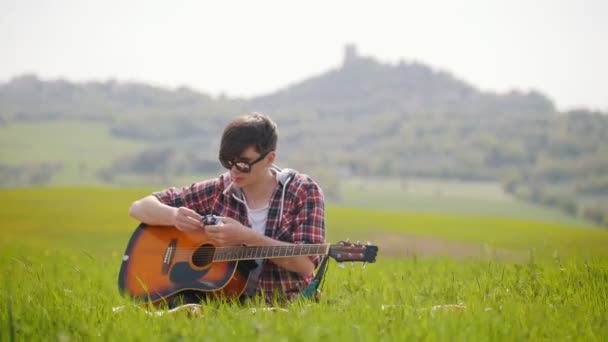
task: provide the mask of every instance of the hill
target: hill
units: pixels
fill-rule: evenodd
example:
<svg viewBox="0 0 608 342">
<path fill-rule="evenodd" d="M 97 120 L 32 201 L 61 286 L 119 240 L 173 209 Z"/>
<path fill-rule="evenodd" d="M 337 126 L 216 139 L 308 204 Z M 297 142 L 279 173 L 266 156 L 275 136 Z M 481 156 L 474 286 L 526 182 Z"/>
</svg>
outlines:
<svg viewBox="0 0 608 342">
<path fill-rule="evenodd" d="M 522 93 L 518 91 L 513 91 L 507 94 L 484 92 L 444 71 L 436 71 L 426 65 L 414 62 L 410 63 L 402 61 L 396 65 L 384 64 L 371 57 L 359 56 L 355 46 L 347 46 L 341 67 L 292 85 L 273 94 L 255 98 L 252 102 L 254 106 L 277 112 L 301 111 L 331 117 L 354 118 L 387 111 L 409 114 L 516 115 L 550 114 L 555 112 L 554 104 L 544 95 L 538 92 Z"/>
<path fill-rule="evenodd" d="M 568 212 L 586 215 L 599 222 L 606 221 L 608 187 L 608 116 L 583 109 L 559 114 L 550 99 L 539 91 L 523 92 L 516 90 L 503 94 L 482 91 L 450 74 L 419 63 L 401 62 L 393 66 L 359 54 L 354 46 L 347 46 L 342 65 L 264 96 L 248 99 L 209 96 L 187 88 L 167 89 L 137 83 L 103 82 L 72 83 L 64 80 L 44 81 L 33 75 L 20 76 L 0 86 L 0 132 L 3 132 L 0 171 L 2 186 L 51 183 L 58 178 L 81 184 L 81 169 L 94 170 L 94 176 L 83 179 L 113 184 L 125 184 L 131 182 L 165 182 L 176 177 L 217 172 L 216 152 L 218 139 L 225 124 L 237 114 L 253 111 L 267 112 L 278 122 L 280 129 L 279 164 L 292 166 L 318 176 L 331 196 L 340 198 L 339 179 L 344 176 L 417 177 L 435 177 L 466 180 L 491 180 L 504 182 L 506 190 L 523 198 L 559 207 Z M 86 132 L 92 124 L 100 134 L 100 144 L 111 148 L 103 148 L 103 163 L 88 160 L 94 158 L 83 153 L 58 158 L 40 149 L 28 159 L 22 157 L 32 145 L 44 144 L 41 137 L 28 134 L 51 124 L 70 127 L 76 123 Z M 82 144 L 82 136 L 65 131 L 61 139 L 76 145 Z M 69 165 L 71 177 L 60 176 Z"/>
</svg>

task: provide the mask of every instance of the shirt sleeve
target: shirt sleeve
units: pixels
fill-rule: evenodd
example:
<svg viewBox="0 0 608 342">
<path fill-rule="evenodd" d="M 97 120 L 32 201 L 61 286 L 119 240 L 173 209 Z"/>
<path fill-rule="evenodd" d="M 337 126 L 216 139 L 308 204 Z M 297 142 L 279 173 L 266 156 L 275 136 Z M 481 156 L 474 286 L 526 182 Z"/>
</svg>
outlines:
<svg viewBox="0 0 608 342">
<path fill-rule="evenodd" d="M 298 192 L 297 197 L 298 207 L 295 219 L 296 227 L 292 234 L 292 242 L 298 244 L 318 244 L 325 243 L 325 225 L 324 202 L 324 198 L 321 190 L 317 184 L 311 180 L 303 184 Z M 313 260 L 316 267 L 322 258 L 316 256 Z"/>
<path fill-rule="evenodd" d="M 215 179 L 206 181 L 192 184 L 192 185 L 179 188 L 175 187 L 171 187 L 162 191 L 152 193 L 160 202 L 173 207 L 186 207 L 200 213 L 205 213 L 210 212 L 213 199 L 215 196 L 218 181 Z"/>
</svg>

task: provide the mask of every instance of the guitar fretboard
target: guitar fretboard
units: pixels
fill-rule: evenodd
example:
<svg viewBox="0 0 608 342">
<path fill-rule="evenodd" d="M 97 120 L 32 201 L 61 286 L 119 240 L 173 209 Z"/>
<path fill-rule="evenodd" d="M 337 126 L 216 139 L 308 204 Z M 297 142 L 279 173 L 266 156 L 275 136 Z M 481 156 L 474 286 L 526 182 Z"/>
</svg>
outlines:
<svg viewBox="0 0 608 342">
<path fill-rule="evenodd" d="M 285 257 L 298 256 L 304 256 L 327 255 L 329 251 L 329 244 L 304 244 L 300 245 L 280 246 L 243 246 L 221 247 L 216 248 L 214 254 L 213 261 L 222 261 L 245 260 L 264 259 Z"/>
</svg>

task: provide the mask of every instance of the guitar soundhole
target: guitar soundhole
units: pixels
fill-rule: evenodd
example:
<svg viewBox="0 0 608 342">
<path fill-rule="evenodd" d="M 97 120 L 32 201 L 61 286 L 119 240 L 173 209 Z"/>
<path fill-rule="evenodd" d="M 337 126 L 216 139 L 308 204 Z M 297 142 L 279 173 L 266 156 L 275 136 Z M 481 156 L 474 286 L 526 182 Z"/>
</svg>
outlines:
<svg viewBox="0 0 608 342">
<path fill-rule="evenodd" d="M 203 267 L 210 264 L 212 262 L 215 249 L 214 245 L 206 244 L 201 246 L 193 253 L 192 258 L 192 262 L 195 266 L 199 267 Z"/>
</svg>

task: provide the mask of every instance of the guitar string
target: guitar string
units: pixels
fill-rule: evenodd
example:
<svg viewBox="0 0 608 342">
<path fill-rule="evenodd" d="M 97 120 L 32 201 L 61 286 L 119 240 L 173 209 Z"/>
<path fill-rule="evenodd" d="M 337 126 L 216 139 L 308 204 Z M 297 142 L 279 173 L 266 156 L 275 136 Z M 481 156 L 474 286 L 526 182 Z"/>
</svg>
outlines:
<svg viewBox="0 0 608 342">
<path fill-rule="evenodd" d="M 225 252 L 231 249 L 235 249 L 239 250 L 243 249 L 250 250 L 267 249 L 278 250 L 282 251 L 292 249 L 307 249 L 320 248 L 324 249 L 327 248 L 327 244 L 305 244 L 307 245 L 285 246 L 239 246 L 217 247 L 206 247 L 206 249 L 211 249 L 222 252 Z M 202 247 L 177 247 L 176 250 L 188 250 L 186 251 L 197 250 Z M 332 245 L 329 246 L 332 248 L 337 248 Z M 366 246 L 361 247 L 365 250 Z"/>
<path fill-rule="evenodd" d="M 193 256 L 202 257 L 206 257 L 217 254 L 226 254 L 231 255 L 243 253 L 248 256 L 247 252 L 254 252 L 254 254 L 260 251 L 257 246 L 256 249 L 242 250 L 238 250 L 238 246 L 235 251 L 230 251 L 231 247 L 221 247 L 207 250 L 199 251 L 192 253 Z M 194 248 L 176 248 L 176 254 L 183 255 L 183 254 L 190 255 L 189 251 L 196 249 Z M 310 251 L 314 248 L 310 248 L 305 254 L 317 255 L 326 254 L 320 251 Z M 271 256 L 275 256 L 273 251 L 269 254 L 267 250 L 261 257 L 270 255 Z M 289 250 L 285 248 L 281 248 L 276 252 L 278 253 Z M 316 246 L 318 250 L 322 248 L 325 250 L 326 246 L 320 245 L 321 246 Z M 301 247 L 300 249 L 309 248 L 307 247 Z M 291 247 L 289 246 L 283 246 L 286 247 Z"/>
<path fill-rule="evenodd" d="M 209 257 L 217 255 L 223 257 L 228 257 L 228 260 L 237 256 L 237 259 L 250 257 L 255 258 L 280 257 L 288 255 L 280 255 L 283 252 L 287 252 L 291 249 L 291 253 L 299 249 L 301 253 L 305 249 L 309 249 L 303 254 L 295 253 L 298 255 L 290 255 L 288 256 L 305 256 L 326 255 L 325 249 L 327 248 L 328 244 L 308 244 L 306 245 L 284 246 L 237 246 L 217 247 L 207 248 L 190 254 L 190 251 L 199 249 L 202 247 L 177 247 L 175 251 L 175 255 L 180 257 L 192 255 L 194 257 Z M 262 250 L 262 255 L 256 255 Z M 351 255 L 356 253 L 347 253 Z M 366 246 L 359 246 L 361 247 L 366 248 Z M 317 249 L 315 250 L 311 251 L 311 249 Z M 229 250 L 234 249 L 234 251 Z"/>
<path fill-rule="evenodd" d="M 226 252 L 232 249 L 237 250 L 256 250 L 254 251 L 263 250 L 276 250 L 283 251 L 287 250 L 320 249 L 326 249 L 328 245 L 324 244 L 306 244 L 308 245 L 286 246 L 239 246 L 217 247 L 212 246 L 210 247 L 203 247 L 201 248 L 209 249 L 221 252 Z M 176 250 L 186 250 L 188 251 L 201 249 L 200 245 L 199 247 L 177 247 Z M 329 246 L 332 248 L 337 248 L 333 246 Z M 367 249 L 364 246 L 363 249 Z"/>
<path fill-rule="evenodd" d="M 284 256 L 279 256 L 267 255 L 265 256 L 222 256 L 218 258 L 214 258 L 211 260 L 217 261 L 221 261 L 242 260 L 267 259 L 273 258 L 275 257 L 280 258 L 285 257 L 296 256 L 296 255 Z M 310 254 L 298 255 L 299 256 L 309 256 L 326 255 L 323 253 L 313 253 L 315 254 Z M 175 256 L 183 257 L 187 257 L 191 255 L 187 255 L 179 254 Z"/>
<path fill-rule="evenodd" d="M 176 250 L 176 254 L 185 255 L 201 256 L 220 255 L 237 255 L 244 254 L 242 255 L 259 254 L 252 251 L 255 253 L 248 253 L 248 251 L 243 252 L 241 251 L 232 252 L 230 251 L 218 251 L 220 252 L 212 251 L 200 251 L 192 253 L 188 251 L 184 250 Z M 293 254 L 299 255 L 308 254 L 316 255 L 319 254 L 325 254 L 325 251 L 315 250 L 317 251 L 305 251 L 307 252 L 302 251 Z M 274 256 L 279 253 L 271 253 L 265 252 L 267 253 L 261 253 L 261 256 L 269 255 Z"/>
<path fill-rule="evenodd" d="M 210 254 L 221 253 L 244 253 L 251 252 L 256 253 L 261 252 L 265 254 L 274 254 L 275 250 L 278 253 L 293 250 L 290 252 L 294 252 L 298 250 L 302 251 L 306 249 L 308 252 L 306 253 L 311 253 L 311 250 L 325 250 L 327 247 L 327 245 L 308 245 L 306 246 L 267 246 L 272 248 L 270 249 L 263 247 L 243 247 L 239 246 L 229 247 L 212 247 L 199 251 L 192 253 L 195 255 L 203 255 L 206 253 Z M 199 250 L 200 247 L 193 248 L 189 247 L 178 247 L 175 251 L 188 251 Z M 235 251 L 231 251 L 232 248 Z"/>
<path fill-rule="evenodd" d="M 278 249 L 301 248 L 326 248 L 329 244 L 300 244 L 302 245 L 280 246 L 230 246 L 212 247 L 220 250 L 225 250 L 235 248 L 246 248 L 244 249 L 260 248 L 267 249 L 265 248 Z M 199 247 L 179 247 L 176 249 L 187 250 L 193 250 L 201 248 Z"/>
<path fill-rule="evenodd" d="M 234 252 L 230 253 L 229 249 L 233 247 L 220 247 L 216 249 L 225 249 L 219 253 L 215 253 L 215 251 L 210 251 L 206 250 L 197 252 L 191 254 L 187 251 L 193 248 L 177 248 L 175 255 L 179 257 L 187 257 L 191 255 L 194 257 L 209 257 L 217 255 L 221 258 L 215 260 L 221 261 L 222 260 L 230 261 L 228 260 L 238 260 L 242 259 L 246 260 L 250 258 L 256 259 L 263 258 L 276 257 L 299 256 L 310 256 L 327 255 L 326 251 L 309 251 L 305 253 L 301 254 L 293 255 L 275 255 L 274 253 L 270 254 L 266 253 L 265 255 L 250 255 L 246 253 L 240 254 L 243 252 Z M 362 254 L 360 253 L 346 253 L 350 255 L 357 254 Z M 324 248 L 327 246 L 321 245 L 318 246 Z M 357 259 L 350 261 L 359 261 Z M 280 246 L 283 247 L 291 247 L 289 246 Z M 259 248 L 258 246 L 253 248 Z"/>
</svg>

